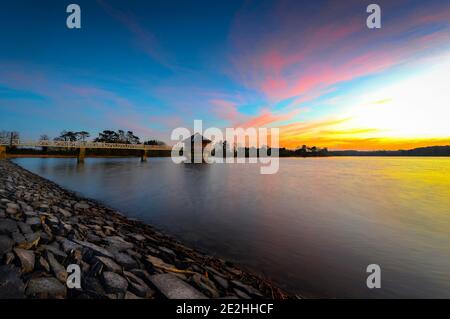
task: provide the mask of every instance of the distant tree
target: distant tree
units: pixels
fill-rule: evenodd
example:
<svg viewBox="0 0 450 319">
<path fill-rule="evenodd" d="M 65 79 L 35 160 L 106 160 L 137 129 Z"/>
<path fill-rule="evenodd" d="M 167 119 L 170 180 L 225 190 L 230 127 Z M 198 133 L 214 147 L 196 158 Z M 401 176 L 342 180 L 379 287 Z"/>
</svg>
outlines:
<svg viewBox="0 0 450 319">
<path fill-rule="evenodd" d="M 144 141 L 144 145 L 154 145 L 161 146 L 166 145 L 166 143 L 162 141 L 153 139 L 154 140 L 149 140 L 145 142 Z"/>
<path fill-rule="evenodd" d="M 0 141 L 1 139 L 3 143 L 8 143 L 12 145 L 12 144 L 20 139 L 20 135 L 19 132 L 15 131 L 8 131 L 4 130 L 0 132 Z"/>
<path fill-rule="evenodd" d="M 118 130 L 117 132 L 110 130 L 104 130 L 103 132 L 99 133 L 99 136 L 94 140 L 95 142 L 112 143 L 134 144 L 138 144 L 141 142 L 140 141 L 139 137 L 135 136 L 133 132 L 128 130 L 125 134 L 125 130 Z"/>
<path fill-rule="evenodd" d="M 80 140 L 84 142 L 86 141 L 86 139 L 90 137 L 90 133 L 85 131 L 79 131 L 81 132 L 76 132 L 77 140 Z"/>
<path fill-rule="evenodd" d="M 58 137 L 54 138 L 55 141 L 70 141 L 72 142 L 77 141 L 77 133 L 76 133 L 72 131 L 63 130 Z"/>
<path fill-rule="evenodd" d="M 48 135 L 46 134 L 42 134 L 39 139 L 41 141 L 49 141 L 50 139 Z M 43 152 L 47 152 L 48 151 L 48 147 L 46 146 L 42 146 L 42 150 Z"/>
<path fill-rule="evenodd" d="M 125 143 L 130 144 L 140 144 L 140 138 L 135 135 L 134 134 L 132 131 L 127 131 L 126 138 L 126 139 Z"/>
<path fill-rule="evenodd" d="M 95 142 L 112 143 L 118 143 L 119 141 L 119 134 L 114 131 L 110 130 L 104 130 L 103 132 L 99 133 L 99 136 L 95 139 L 94 140 Z"/>
</svg>

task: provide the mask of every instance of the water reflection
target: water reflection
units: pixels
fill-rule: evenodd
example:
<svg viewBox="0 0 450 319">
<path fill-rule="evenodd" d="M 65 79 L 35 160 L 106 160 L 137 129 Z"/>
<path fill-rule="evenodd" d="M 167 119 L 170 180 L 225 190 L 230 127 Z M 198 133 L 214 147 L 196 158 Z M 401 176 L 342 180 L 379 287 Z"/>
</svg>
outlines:
<svg viewBox="0 0 450 319">
<path fill-rule="evenodd" d="M 296 292 L 335 297 L 450 297 L 450 173 L 450 160 L 443 158 L 345 158 L 281 159 L 278 175 L 260 175 L 258 165 L 233 164 L 229 165 L 174 165 L 170 159 L 153 158 L 143 164 L 138 159 L 87 159 L 84 165 L 76 165 L 76 159 L 16 159 L 17 163 L 70 189 L 99 200 L 122 211 L 132 217 L 144 220 L 202 249 L 260 271 L 286 288 Z M 366 289 L 366 266 L 372 262 L 382 267 L 382 288 L 378 290 Z"/>
</svg>

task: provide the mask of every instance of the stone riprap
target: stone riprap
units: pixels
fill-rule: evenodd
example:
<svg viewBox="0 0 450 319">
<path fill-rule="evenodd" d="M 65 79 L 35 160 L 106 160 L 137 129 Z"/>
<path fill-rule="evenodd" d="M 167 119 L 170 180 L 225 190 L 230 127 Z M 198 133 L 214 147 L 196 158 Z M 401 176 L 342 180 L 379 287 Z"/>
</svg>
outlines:
<svg viewBox="0 0 450 319">
<path fill-rule="evenodd" d="M 108 298 L 112 299 L 171 298 L 285 298 L 290 296 L 254 274 L 239 269 L 229 262 L 200 253 L 155 230 L 149 225 L 125 217 L 119 213 L 92 200 L 83 199 L 51 182 L 28 171 L 9 161 L 0 160 L 0 298 Z M 69 288 L 67 281 L 72 272 L 67 273 L 67 267 L 73 263 L 80 267 L 81 288 Z"/>
</svg>

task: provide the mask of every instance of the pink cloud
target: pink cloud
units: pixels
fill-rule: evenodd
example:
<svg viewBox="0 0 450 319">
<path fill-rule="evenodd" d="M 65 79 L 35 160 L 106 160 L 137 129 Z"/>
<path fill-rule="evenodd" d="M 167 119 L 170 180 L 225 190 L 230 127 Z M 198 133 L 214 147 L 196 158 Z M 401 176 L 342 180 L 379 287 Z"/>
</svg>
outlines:
<svg viewBox="0 0 450 319">
<path fill-rule="evenodd" d="M 304 101 L 314 98 L 340 83 L 386 70 L 397 65 L 416 62 L 418 53 L 426 53 L 429 48 L 442 46 L 449 38 L 449 26 L 450 6 L 445 7 L 429 6 L 418 12 L 411 10 L 391 20 L 381 30 L 368 30 L 361 15 L 353 15 L 355 7 L 361 6 L 360 2 L 353 2 L 346 5 L 325 7 L 317 12 L 313 11 L 304 21 L 298 19 L 298 6 L 295 1 L 281 1 L 276 3 L 264 20 L 255 21 L 261 17 L 255 15 L 250 2 L 246 4 L 236 16 L 231 29 L 230 44 L 233 49 L 230 55 L 230 59 L 235 67 L 229 74 L 245 86 L 262 92 L 271 103 L 301 95 L 300 99 Z M 405 3 L 390 3 L 382 4 L 386 10 L 400 9 Z M 439 25 L 439 28 L 427 27 Z"/>
</svg>

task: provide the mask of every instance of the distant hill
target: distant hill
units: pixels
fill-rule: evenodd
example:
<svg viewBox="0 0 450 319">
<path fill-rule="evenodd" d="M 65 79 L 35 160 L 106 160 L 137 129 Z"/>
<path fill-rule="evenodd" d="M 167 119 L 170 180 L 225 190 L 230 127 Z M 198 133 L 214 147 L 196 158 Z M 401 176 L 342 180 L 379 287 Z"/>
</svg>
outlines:
<svg viewBox="0 0 450 319">
<path fill-rule="evenodd" d="M 445 146 L 435 146 L 416 148 L 408 150 L 386 151 L 359 151 L 353 150 L 333 151 L 329 151 L 328 154 L 332 156 L 450 156 L 450 145 Z"/>
</svg>

